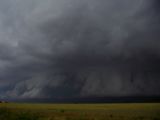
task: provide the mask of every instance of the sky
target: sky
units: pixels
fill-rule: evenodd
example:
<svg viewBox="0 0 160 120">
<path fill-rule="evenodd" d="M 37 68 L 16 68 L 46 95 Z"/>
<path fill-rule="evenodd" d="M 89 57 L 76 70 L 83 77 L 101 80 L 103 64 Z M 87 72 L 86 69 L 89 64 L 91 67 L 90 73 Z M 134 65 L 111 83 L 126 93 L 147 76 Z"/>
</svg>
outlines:
<svg viewBox="0 0 160 120">
<path fill-rule="evenodd" d="M 116 97 L 125 96 L 160 96 L 160 13 L 160 4 L 159 0 L 73 0 L 0 0 L 0 99 L 30 99 L 34 98 L 39 99 L 71 98 L 76 97 L 99 96 L 112 96 Z"/>
</svg>

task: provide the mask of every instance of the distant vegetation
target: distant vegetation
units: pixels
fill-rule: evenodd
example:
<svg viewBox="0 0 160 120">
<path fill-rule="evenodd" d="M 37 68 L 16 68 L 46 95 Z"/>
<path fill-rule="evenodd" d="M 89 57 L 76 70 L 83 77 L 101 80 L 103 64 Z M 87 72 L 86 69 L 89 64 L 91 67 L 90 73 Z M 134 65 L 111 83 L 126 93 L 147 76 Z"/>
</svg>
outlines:
<svg viewBox="0 0 160 120">
<path fill-rule="evenodd" d="M 160 104 L 156 103 L 146 104 L 25 104 L 1 103 L 0 106 L 0 120 L 160 120 Z"/>
</svg>

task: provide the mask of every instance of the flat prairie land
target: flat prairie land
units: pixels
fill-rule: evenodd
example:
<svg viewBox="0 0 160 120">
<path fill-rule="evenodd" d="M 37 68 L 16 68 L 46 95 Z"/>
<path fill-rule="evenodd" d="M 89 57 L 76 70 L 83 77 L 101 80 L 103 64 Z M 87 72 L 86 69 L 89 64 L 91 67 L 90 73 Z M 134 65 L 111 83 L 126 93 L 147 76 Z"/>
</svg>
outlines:
<svg viewBox="0 0 160 120">
<path fill-rule="evenodd" d="M 1 103 L 0 106 L 0 120 L 160 120 L 160 103 L 130 103 L 110 104 L 111 103 L 105 104 L 34 104 L 6 103 Z"/>
</svg>

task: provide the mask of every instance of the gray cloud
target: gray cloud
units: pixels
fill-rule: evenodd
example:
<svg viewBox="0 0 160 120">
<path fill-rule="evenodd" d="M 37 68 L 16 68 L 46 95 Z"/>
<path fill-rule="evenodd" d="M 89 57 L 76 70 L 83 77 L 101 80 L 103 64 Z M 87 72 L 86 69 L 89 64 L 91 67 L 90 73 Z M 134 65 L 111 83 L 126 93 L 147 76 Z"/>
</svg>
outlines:
<svg viewBox="0 0 160 120">
<path fill-rule="evenodd" d="M 0 3 L 0 91 L 1 97 L 21 99 L 22 98 L 43 98 L 66 97 L 88 96 L 92 95 L 99 96 L 120 96 L 143 95 L 160 95 L 160 81 L 159 83 L 160 64 L 159 41 L 160 37 L 159 33 L 160 29 L 159 2 L 156 0 L 152 1 L 148 0 L 123 0 L 119 1 L 113 0 L 84 0 L 80 1 L 76 0 L 27 0 L 29 1 L 21 0 L 1 0 Z"/>
</svg>

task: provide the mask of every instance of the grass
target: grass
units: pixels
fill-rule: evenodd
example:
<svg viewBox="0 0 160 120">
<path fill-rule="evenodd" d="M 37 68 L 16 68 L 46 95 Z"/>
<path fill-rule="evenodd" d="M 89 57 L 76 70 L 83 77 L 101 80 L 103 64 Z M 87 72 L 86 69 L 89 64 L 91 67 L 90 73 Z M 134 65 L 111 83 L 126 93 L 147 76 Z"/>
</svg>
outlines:
<svg viewBox="0 0 160 120">
<path fill-rule="evenodd" d="M 0 104 L 0 120 L 160 120 L 160 103 L 148 103 L 122 104 L 29 104 L 4 103 Z"/>
</svg>

